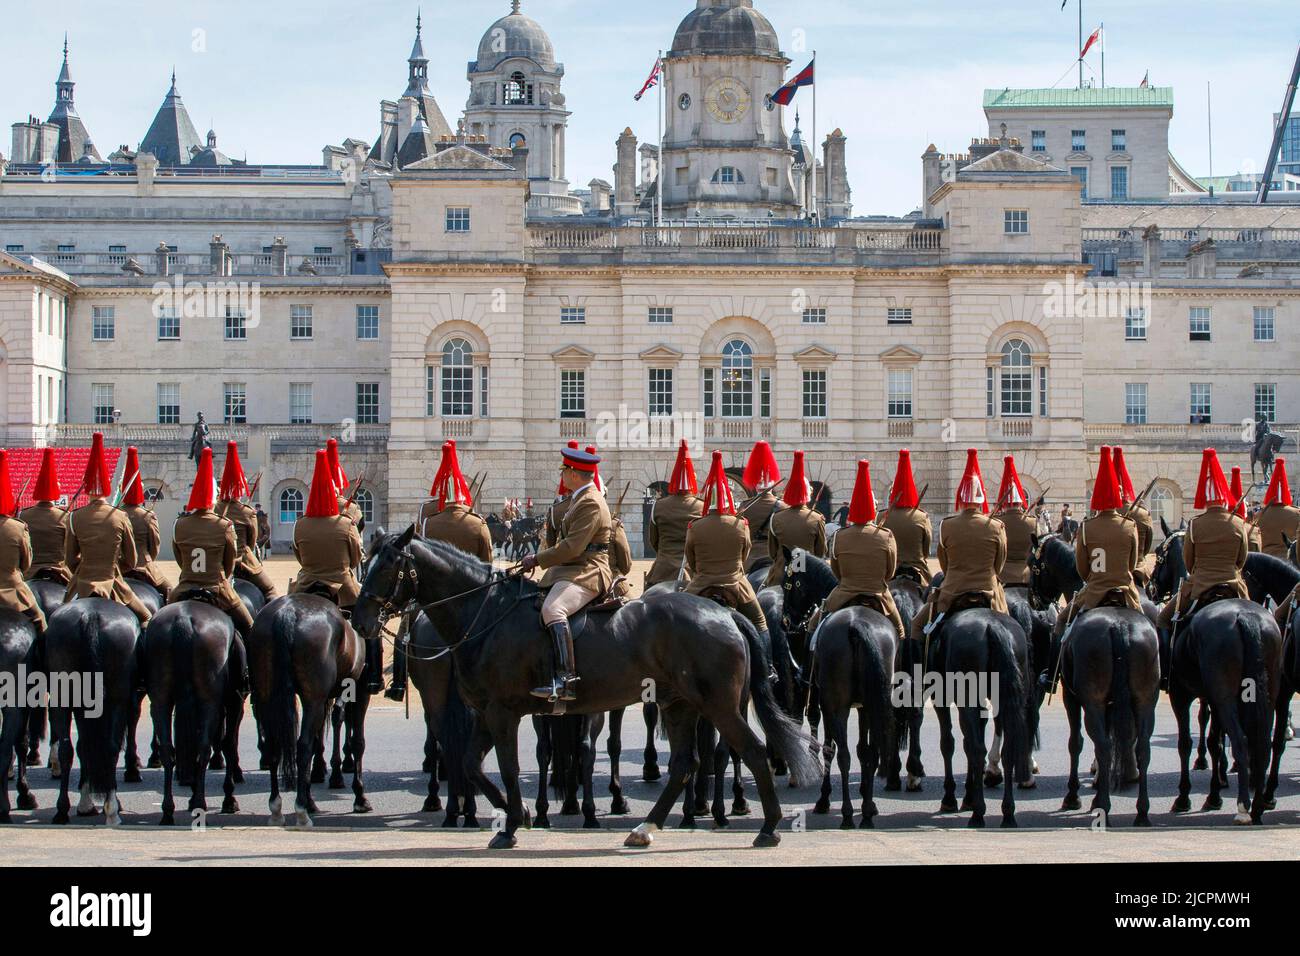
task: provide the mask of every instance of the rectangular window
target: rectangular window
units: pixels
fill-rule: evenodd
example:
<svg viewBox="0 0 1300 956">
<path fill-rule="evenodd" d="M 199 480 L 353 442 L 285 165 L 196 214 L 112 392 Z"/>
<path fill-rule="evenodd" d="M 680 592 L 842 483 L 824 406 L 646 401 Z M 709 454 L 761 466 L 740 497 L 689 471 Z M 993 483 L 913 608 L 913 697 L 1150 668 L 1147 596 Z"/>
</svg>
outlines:
<svg viewBox="0 0 1300 956">
<path fill-rule="evenodd" d="M 311 424 L 313 420 L 313 391 L 311 383 L 291 383 L 289 387 L 290 419 L 290 424 Z"/>
<path fill-rule="evenodd" d="M 586 312 L 585 307 L 563 307 L 560 311 L 560 316 L 561 324 L 586 324 Z"/>
<path fill-rule="evenodd" d="M 1088 167 L 1084 166 L 1076 166 L 1070 168 L 1070 174 L 1080 181 L 1080 194 L 1082 199 L 1086 200 L 1088 197 Z"/>
<path fill-rule="evenodd" d="M 649 310 L 649 320 L 650 324 L 672 324 L 674 319 L 672 307 L 651 307 Z"/>
<path fill-rule="evenodd" d="M 1147 423 L 1147 383 L 1126 383 L 1125 388 L 1125 423 L 1129 425 L 1142 425 Z"/>
<path fill-rule="evenodd" d="M 97 425 L 106 425 L 113 424 L 114 400 L 114 386 L 110 384 L 92 384 L 92 413 L 93 423 Z"/>
<path fill-rule="evenodd" d="M 898 370 L 887 371 L 887 416 L 892 419 L 913 419 L 913 371 L 909 369 Z"/>
<path fill-rule="evenodd" d="M 1190 387 L 1190 423 L 1195 424 L 1209 424 L 1212 419 L 1211 385 L 1207 383 L 1193 383 Z"/>
<path fill-rule="evenodd" d="M 712 418 L 716 416 L 715 368 L 704 368 L 703 373 L 702 386 L 702 413 L 705 418 Z"/>
<path fill-rule="evenodd" d="M 913 321 L 913 310 L 909 307 L 901 308 L 889 308 L 887 312 L 887 325 L 911 325 Z"/>
<path fill-rule="evenodd" d="M 1131 308 L 1126 310 L 1125 321 L 1125 338 L 1129 341 L 1145 341 L 1147 337 L 1148 326 L 1145 308 Z"/>
<path fill-rule="evenodd" d="M 7 244 L 5 247 L 5 251 L 11 254 L 22 253 L 24 250 L 24 246 L 20 244 Z"/>
<path fill-rule="evenodd" d="M 309 305 L 290 305 L 290 332 L 291 340 L 309 340 L 313 338 L 313 307 Z"/>
<path fill-rule="evenodd" d="M 224 424 L 247 424 L 247 408 L 246 387 L 245 383 L 224 383 Z"/>
<path fill-rule="evenodd" d="M 316 246 L 314 249 L 314 254 L 320 256 L 328 256 L 333 255 L 333 246 Z"/>
<path fill-rule="evenodd" d="M 227 305 L 224 322 L 224 338 L 228 341 L 241 341 L 247 339 L 247 315 L 241 310 L 235 310 Z"/>
<path fill-rule="evenodd" d="M 1074 129 L 1071 133 L 1071 147 L 1073 152 L 1078 153 L 1082 153 L 1086 151 L 1086 130 Z"/>
<path fill-rule="evenodd" d="M 803 310 L 802 318 L 803 324 L 826 324 L 827 312 L 826 308 L 813 308 Z"/>
<path fill-rule="evenodd" d="M 1032 370 L 1026 366 L 1010 367 L 1003 366 L 1001 374 L 1001 416 L 1006 417 L 1026 417 L 1033 415 L 1033 385 Z"/>
<path fill-rule="evenodd" d="M 162 308 L 158 317 L 158 340 L 163 341 L 175 341 L 180 339 L 180 318 L 175 308 Z"/>
<path fill-rule="evenodd" d="M 563 369 L 560 372 L 560 418 L 565 419 L 586 419 L 585 370 Z"/>
<path fill-rule="evenodd" d="M 1112 137 L 1112 143 L 1111 148 L 1112 152 L 1126 152 L 1126 129 L 1112 129 L 1111 133 Z"/>
<path fill-rule="evenodd" d="M 1208 307 L 1192 307 L 1189 311 L 1189 335 L 1190 341 L 1203 342 L 1211 341 L 1211 332 L 1212 310 Z"/>
<path fill-rule="evenodd" d="M 379 307 L 372 305 L 363 305 L 356 308 L 357 339 L 363 341 L 379 340 Z"/>
<path fill-rule="evenodd" d="M 450 233 L 468 233 L 470 229 L 470 207 L 448 207 L 446 213 L 446 231 Z"/>
<path fill-rule="evenodd" d="M 1110 169 L 1111 177 L 1111 200 L 1127 200 L 1129 196 L 1129 171 L 1127 166 L 1115 166 Z"/>
<path fill-rule="evenodd" d="M 991 366 L 986 369 L 986 417 L 991 418 L 995 417 L 995 369 Z"/>
<path fill-rule="evenodd" d="M 1044 418 L 1049 417 L 1049 405 L 1048 401 L 1049 389 L 1049 372 L 1048 368 L 1044 366 L 1039 368 L 1039 415 Z"/>
<path fill-rule="evenodd" d="M 1255 342 L 1275 342 L 1275 309 L 1271 307 L 1255 307 L 1253 315 L 1253 336 Z"/>
<path fill-rule="evenodd" d="M 444 362 L 441 368 L 441 416 L 446 417 L 469 417 L 473 415 L 474 399 L 474 369 L 471 364 L 451 365 Z"/>
<path fill-rule="evenodd" d="M 1099 277 L 1117 277 L 1117 256 L 1113 253 L 1106 253 L 1084 252 L 1084 262 L 1093 268 Z"/>
<path fill-rule="evenodd" d="M 1029 214 L 1027 210 L 1004 210 L 1004 233 L 1008 235 L 1023 235 L 1029 232 L 1028 222 Z"/>
<path fill-rule="evenodd" d="M 180 423 L 180 383 L 157 383 L 157 422 L 162 425 L 175 425 Z"/>
<path fill-rule="evenodd" d="M 112 341 L 115 337 L 115 306 L 94 306 L 92 310 L 92 340 L 97 341 Z"/>
<path fill-rule="evenodd" d="M 487 365 L 479 366 L 480 382 L 480 417 L 486 418 L 489 417 L 489 371 Z"/>
<path fill-rule="evenodd" d="M 759 417 L 765 419 L 770 419 L 772 415 L 772 374 L 771 369 L 764 368 L 759 371 Z"/>
<path fill-rule="evenodd" d="M 426 415 L 430 417 L 434 416 L 436 412 L 437 381 L 438 369 L 432 365 L 426 365 Z"/>
<path fill-rule="evenodd" d="M 1031 150 L 1034 152 L 1046 152 L 1046 130 L 1031 130 Z"/>
<path fill-rule="evenodd" d="M 356 416 L 358 424 L 378 424 L 380 419 L 380 383 L 356 383 Z"/>
<path fill-rule="evenodd" d="M 673 370 L 652 368 L 648 370 L 648 415 L 653 416 L 671 416 L 673 412 Z"/>
<path fill-rule="evenodd" d="M 1272 383 L 1257 383 L 1254 389 L 1254 402 L 1255 420 L 1257 421 L 1263 418 L 1271 424 L 1277 422 L 1276 411 L 1276 385 Z"/>
<path fill-rule="evenodd" d="M 802 372 L 802 400 L 803 418 L 808 419 L 823 419 L 827 417 L 827 374 L 825 369 L 810 370 L 805 368 Z"/>
</svg>

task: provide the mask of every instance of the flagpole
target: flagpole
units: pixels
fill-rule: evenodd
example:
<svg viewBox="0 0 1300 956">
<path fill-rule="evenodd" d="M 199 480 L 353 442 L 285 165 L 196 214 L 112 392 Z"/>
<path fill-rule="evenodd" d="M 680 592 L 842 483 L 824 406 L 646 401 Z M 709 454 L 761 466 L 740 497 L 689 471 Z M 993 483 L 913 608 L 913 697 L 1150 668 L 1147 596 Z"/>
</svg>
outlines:
<svg viewBox="0 0 1300 956">
<path fill-rule="evenodd" d="M 1101 36 L 1101 85 L 1104 90 L 1105 87 L 1105 62 L 1106 40 L 1106 36 L 1104 28 L 1104 21 L 1100 24 Z"/>
<path fill-rule="evenodd" d="M 811 162 L 812 170 L 812 197 L 813 213 L 812 217 L 814 225 L 820 225 L 819 212 L 819 202 L 817 164 L 818 158 L 817 154 L 819 147 L 817 132 L 817 112 L 816 105 L 817 101 L 816 62 L 817 54 L 814 49 L 812 58 L 814 79 L 813 90 L 812 133 L 813 139 L 811 152 L 812 156 Z"/>
<path fill-rule="evenodd" d="M 657 195 L 656 202 L 656 226 L 661 226 L 663 218 L 663 187 L 665 175 L 664 148 L 664 127 L 665 123 L 664 90 L 666 83 L 666 72 L 663 61 L 663 51 L 659 50 L 658 68 L 660 72 L 659 80 L 658 117 Z"/>
<path fill-rule="evenodd" d="M 1078 83 L 1079 89 L 1082 89 L 1084 84 L 1084 67 L 1082 51 L 1083 47 L 1083 23 L 1082 0 L 1078 0 L 1078 48 L 1080 51 L 1078 62 L 1079 83 Z"/>
</svg>

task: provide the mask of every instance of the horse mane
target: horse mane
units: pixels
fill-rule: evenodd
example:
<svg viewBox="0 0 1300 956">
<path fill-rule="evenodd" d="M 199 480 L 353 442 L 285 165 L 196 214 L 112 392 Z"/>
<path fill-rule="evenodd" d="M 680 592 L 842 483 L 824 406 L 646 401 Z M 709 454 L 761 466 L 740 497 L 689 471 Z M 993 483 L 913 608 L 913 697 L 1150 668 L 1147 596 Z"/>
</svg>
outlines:
<svg viewBox="0 0 1300 956">
<path fill-rule="evenodd" d="M 1287 587 L 1294 588 L 1296 584 L 1300 584 L 1300 570 L 1285 560 L 1260 552 L 1252 552 L 1246 558 L 1246 569 L 1257 576 L 1259 572 L 1280 577 Z"/>
<path fill-rule="evenodd" d="M 803 551 L 805 565 L 805 573 L 810 578 L 811 583 L 819 587 L 828 587 L 833 588 L 839 583 L 832 570 L 829 562 L 807 551 Z M 796 549 L 797 552 L 804 549 Z"/>
</svg>

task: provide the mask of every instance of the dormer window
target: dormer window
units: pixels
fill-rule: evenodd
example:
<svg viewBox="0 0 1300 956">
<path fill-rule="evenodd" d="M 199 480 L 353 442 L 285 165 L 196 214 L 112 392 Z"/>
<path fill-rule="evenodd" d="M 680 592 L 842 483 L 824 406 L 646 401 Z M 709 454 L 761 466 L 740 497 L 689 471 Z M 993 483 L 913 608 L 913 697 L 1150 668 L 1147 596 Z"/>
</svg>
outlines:
<svg viewBox="0 0 1300 956">
<path fill-rule="evenodd" d="M 729 185 L 736 184 L 743 184 L 745 181 L 739 170 L 731 166 L 725 166 L 718 169 L 714 174 L 712 178 L 712 183 Z"/>
<path fill-rule="evenodd" d="M 523 73 L 517 71 L 510 76 L 504 87 L 504 105 L 533 105 L 533 87 L 527 80 Z"/>
</svg>

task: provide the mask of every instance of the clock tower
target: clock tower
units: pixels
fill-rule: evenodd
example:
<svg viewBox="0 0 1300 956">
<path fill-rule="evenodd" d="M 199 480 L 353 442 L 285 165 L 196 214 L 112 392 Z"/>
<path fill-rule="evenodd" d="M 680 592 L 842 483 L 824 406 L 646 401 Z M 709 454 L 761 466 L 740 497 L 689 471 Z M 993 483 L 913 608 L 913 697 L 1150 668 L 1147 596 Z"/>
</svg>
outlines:
<svg viewBox="0 0 1300 956">
<path fill-rule="evenodd" d="M 665 61 L 665 92 L 667 112 L 661 174 L 664 178 L 664 211 L 669 218 L 786 219 L 801 215 L 792 175 L 794 155 L 783 127 L 784 109 L 767 98 L 784 83 L 789 61 L 781 51 L 772 23 L 754 8 L 753 0 L 697 0 L 697 8 L 682 21 Z"/>
</svg>

